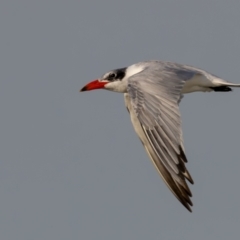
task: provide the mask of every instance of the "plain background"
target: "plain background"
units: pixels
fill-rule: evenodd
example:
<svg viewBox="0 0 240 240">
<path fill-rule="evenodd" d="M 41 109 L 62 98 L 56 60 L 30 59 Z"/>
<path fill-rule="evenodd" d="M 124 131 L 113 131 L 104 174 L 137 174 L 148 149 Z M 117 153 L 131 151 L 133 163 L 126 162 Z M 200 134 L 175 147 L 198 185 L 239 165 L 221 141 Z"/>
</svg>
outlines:
<svg viewBox="0 0 240 240">
<path fill-rule="evenodd" d="M 119 1 L 101 0 L 74 0 L 70 1 L 56 0 L 1 0 L 0 7 L 0 198 L 0 240 L 55 240 L 78 239 L 90 240 L 155 239 L 183 239 L 187 240 L 218 239 L 239 239 L 240 225 L 240 174 L 239 144 L 240 140 L 240 89 L 236 89 L 231 93 L 200 93 L 185 95 L 180 107 L 182 116 L 185 146 L 189 162 L 187 166 L 196 183 L 191 187 L 194 202 L 193 213 L 189 213 L 175 198 L 167 188 L 152 165 L 134 131 L 124 104 L 123 95 L 102 90 L 79 94 L 79 90 L 88 82 L 99 77 L 111 69 L 123 67 L 144 60 L 159 59 L 192 65 L 208 71 L 230 81 L 240 83 L 240 26 L 240 0 L 177 0 L 173 1 L 169 0 L 123 0 Z"/>
</svg>

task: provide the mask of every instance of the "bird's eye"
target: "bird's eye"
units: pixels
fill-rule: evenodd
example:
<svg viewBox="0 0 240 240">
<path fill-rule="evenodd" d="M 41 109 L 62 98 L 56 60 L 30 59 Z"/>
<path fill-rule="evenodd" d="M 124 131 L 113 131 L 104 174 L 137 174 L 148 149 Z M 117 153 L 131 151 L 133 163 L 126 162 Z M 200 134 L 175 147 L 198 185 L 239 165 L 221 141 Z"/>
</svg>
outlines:
<svg viewBox="0 0 240 240">
<path fill-rule="evenodd" d="M 115 78 L 116 76 L 116 74 L 114 73 L 110 73 L 108 77 L 109 80 L 111 80 Z"/>
</svg>

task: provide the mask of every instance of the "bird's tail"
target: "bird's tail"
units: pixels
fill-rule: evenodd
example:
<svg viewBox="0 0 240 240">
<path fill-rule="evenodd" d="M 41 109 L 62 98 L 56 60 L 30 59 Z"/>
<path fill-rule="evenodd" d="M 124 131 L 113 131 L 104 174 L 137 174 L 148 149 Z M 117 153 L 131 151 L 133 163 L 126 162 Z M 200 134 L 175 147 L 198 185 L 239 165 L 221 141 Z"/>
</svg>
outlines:
<svg viewBox="0 0 240 240">
<path fill-rule="evenodd" d="M 240 84 L 230 83 L 227 82 L 227 84 L 226 82 L 227 86 L 232 87 L 240 87 Z"/>
<path fill-rule="evenodd" d="M 232 91 L 232 88 L 230 87 L 240 87 L 240 84 L 237 84 L 225 81 L 221 79 L 219 79 L 216 81 L 215 79 L 214 83 L 218 86 L 211 87 L 212 90 L 218 92 L 225 92 Z"/>
</svg>

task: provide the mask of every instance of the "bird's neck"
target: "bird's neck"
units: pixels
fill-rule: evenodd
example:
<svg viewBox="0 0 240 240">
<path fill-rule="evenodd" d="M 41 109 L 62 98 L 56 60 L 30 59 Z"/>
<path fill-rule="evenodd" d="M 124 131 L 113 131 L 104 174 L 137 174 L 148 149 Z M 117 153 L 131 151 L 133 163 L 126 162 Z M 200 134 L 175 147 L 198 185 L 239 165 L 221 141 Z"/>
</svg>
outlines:
<svg viewBox="0 0 240 240">
<path fill-rule="evenodd" d="M 127 91 L 127 80 L 125 79 L 126 80 L 118 81 L 111 82 L 107 84 L 106 84 L 104 88 L 107 90 L 113 91 L 115 92 L 126 93 Z"/>
</svg>

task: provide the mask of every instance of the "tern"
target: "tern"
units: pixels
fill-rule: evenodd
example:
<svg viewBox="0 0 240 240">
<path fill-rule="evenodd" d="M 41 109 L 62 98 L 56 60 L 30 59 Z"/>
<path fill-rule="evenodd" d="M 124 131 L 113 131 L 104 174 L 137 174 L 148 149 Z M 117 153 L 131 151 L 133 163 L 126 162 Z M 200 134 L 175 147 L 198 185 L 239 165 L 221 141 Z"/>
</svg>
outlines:
<svg viewBox="0 0 240 240">
<path fill-rule="evenodd" d="M 192 178 L 185 165 L 187 160 L 183 143 L 183 138 L 179 108 L 179 104 L 184 94 L 198 91 L 203 92 L 227 92 L 232 91 L 231 87 L 240 87 L 240 84 L 231 83 L 220 78 L 201 69 L 186 65 L 164 61 L 146 61 L 134 64 L 130 66 L 109 71 L 100 78 L 89 83 L 83 87 L 80 91 L 86 91 L 98 89 L 103 89 L 123 93 L 126 107 L 129 113 L 134 128 L 146 151 L 165 183 L 179 201 L 191 212 L 192 201 L 191 200 L 192 194 L 187 184 L 186 180 L 192 184 L 194 183 Z"/>
</svg>

